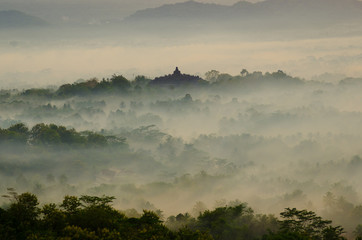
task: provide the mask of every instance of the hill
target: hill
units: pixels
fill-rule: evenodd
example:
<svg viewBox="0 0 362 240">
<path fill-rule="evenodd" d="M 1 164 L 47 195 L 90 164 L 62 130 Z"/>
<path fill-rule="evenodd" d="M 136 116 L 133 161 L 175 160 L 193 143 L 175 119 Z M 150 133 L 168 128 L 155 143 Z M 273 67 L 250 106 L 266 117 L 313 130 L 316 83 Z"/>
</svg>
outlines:
<svg viewBox="0 0 362 240">
<path fill-rule="evenodd" d="M 20 28 L 39 27 L 43 27 L 48 25 L 48 23 L 42 19 L 34 16 L 29 15 L 19 11 L 13 10 L 8 10 L 6 11 L 0 11 L 0 28 Z"/>
<path fill-rule="evenodd" d="M 164 5 L 160 7 L 141 10 L 124 19 L 124 23 L 129 26 L 150 31 L 155 30 L 166 30 L 179 31 L 184 29 L 205 30 L 232 30 L 236 31 L 247 30 L 312 29 L 319 29 L 323 27 L 327 28 L 332 26 L 347 27 L 359 26 L 362 19 L 362 2 L 355 0 L 267 0 L 256 3 L 241 1 L 231 6 L 227 6 L 215 4 L 210 4 L 193 1 Z"/>
</svg>

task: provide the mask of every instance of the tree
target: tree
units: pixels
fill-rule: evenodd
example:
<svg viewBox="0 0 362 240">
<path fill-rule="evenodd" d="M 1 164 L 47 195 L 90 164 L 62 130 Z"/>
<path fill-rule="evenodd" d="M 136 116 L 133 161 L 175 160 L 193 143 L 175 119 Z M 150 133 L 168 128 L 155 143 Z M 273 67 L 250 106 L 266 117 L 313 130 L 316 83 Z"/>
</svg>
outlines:
<svg viewBox="0 0 362 240">
<path fill-rule="evenodd" d="M 105 207 L 110 206 L 110 202 L 111 204 L 115 198 L 114 196 L 104 196 L 100 197 L 94 196 L 84 195 L 79 198 L 79 199 L 82 203 L 82 205 L 86 207 L 97 206 Z"/>
<path fill-rule="evenodd" d="M 29 130 L 27 126 L 23 123 L 19 123 L 15 124 L 9 127 L 8 130 L 11 131 L 21 134 L 25 134 L 24 135 L 28 134 Z"/>
<path fill-rule="evenodd" d="M 9 217 L 9 221 L 8 226 L 15 230 L 16 239 L 25 239 L 30 234 L 33 229 L 36 229 L 39 224 L 38 217 L 40 213 L 40 209 L 38 207 L 39 203 L 37 197 L 33 194 L 27 192 L 20 195 L 14 194 L 13 197 L 12 202 L 7 212 Z"/>
<path fill-rule="evenodd" d="M 179 240 L 213 240 L 213 238 L 209 233 L 203 232 L 197 231 L 199 230 L 194 231 L 186 227 L 182 227 L 184 228 L 179 229 L 176 234 L 176 239 Z"/>
<path fill-rule="evenodd" d="M 76 226 L 67 226 L 64 230 L 63 234 L 64 234 L 66 238 L 63 239 L 66 240 L 64 239 L 80 240 L 99 240 L 99 239 L 96 234 L 95 231 L 93 231 Z"/>
<path fill-rule="evenodd" d="M 289 76 L 281 70 L 276 71 L 278 72 L 274 72 L 270 75 L 272 75 L 272 77 L 279 78 L 284 78 Z"/>
<path fill-rule="evenodd" d="M 87 143 L 91 146 L 105 146 L 107 143 L 107 138 L 102 135 L 95 133 L 90 133 L 87 137 Z"/>
<path fill-rule="evenodd" d="M 168 240 L 173 238 L 173 233 L 163 225 L 159 217 L 155 212 L 149 211 L 144 210 L 143 215 L 138 219 L 134 218 L 130 218 L 126 220 L 122 226 L 122 232 L 126 235 L 124 239 L 151 239 Z"/>
<path fill-rule="evenodd" d="M 69 225 L 73 225 L 78 226 L 84 229 L 88 229 L 94 231 L 106 228 L 110 230 L 118 229 L 125 216 L 121 213 L 112 208 L 110 205 L 115 198 L 112 196 L 103 196 L 101 197 L 84 195 L 79 198 L 72 196 L 66 196 L 61 207 L 65 208 L 68 214 L 68 219 Z"/>
<path fill-rule="evenodd" d="M 48 145 L 57 144 L 61 142 L 61 139 L 59 134 L 58 134 L 56 125 L 52 124 L 48 125 L 42 123 L 34 126 L 31 131 L 30 135 L 32 144 L 41 144 Z"/>
<path fill-rule="evenodd" d="M 205 78 L 207 81 L 214 82 L 216 81 L 220 73 L 220 72 L 216 70 L 212 70 L 205 73 Z"/>
<path fill-rule="evenodd" d="M 60 206 L 64 209 L 67 214 L 73 214 L 79 211 L 81 204 L 80 200 L 76 196 L 72 196 L 66 195 L 61 205 Z"/>
<path fill-rule="evenodd" d="M 218 82 L 225 82 L 229 81 L 233 79 L 233 75 L 232 77 L 231 75 L 226 73 L 221 73 L 223 74 L 219 74 L 216 80 Z"/>
<path fill-rule="evenodd" d="M 245 69 L 243 69 L 240 73 L 242 77 L 243 75 L 243 77 L 248 75 L 250 73 Z"/>
<path fill-rule="evenodd" d="M 25 124 L 21 123 L 18 123 L 11 126 L 7 129 L 1 129 L 0 127 L 0 142 L 4 141 L 4 142 L 8 141 L 9 142 L 21 143 L 26 144 L 26 143 L 28 139 L 29 132 L 28 129 Z"/>
<path fill-rule="evenodd" d="M 55 205 L 57 204 L 51 203 L 50 204 L 46 204 L 42 207 L 41 212 L 43 216 L 42 221 L 43 225 L 42 228 L 45 230 L 50 230 L 55 233 L 60 234 L 62 230 L 66 227 L 66 214 Z"/>
<path fill-rule="evenodd" d="M 206 204 L 200 201 L 197 201 L 193 207 L 192 212 L 193 216 L 196 217 L 197 217 L 207 210 L 207 206 L 205 205 Z"/>
<path fill-rule="evenodd" d="M 111 79 L 110 80 L 112 84 L 113 87 L 119 90 L 124 91 L 128 90 L 131 86 L 130 82 L 124 77 L 121 75 L 113 75 Z"/>
<path fill-rule="evenodd" d="M 342 235 L 344 232 L 342 227 L 340 226 L 335 227 L 331 226 L 332 221 L 323 219 L 319 216 L 317 216 L 314 212 L 305 210 L 301 210 L 286 208 L 284 212 L 280 213 L 281 217 L 285 220 L 280 221 L 280 232 L 284 234 L 295 234 L 301 237 L 306 237 L 306 239 L 336 240 L 345 239 Z"/>
<path fill-rule="evenodd" d="M 146 76 L 139 75 L 137 76 L 136 76 L 134 81 L 136 86 L 144 87 L 152 80 L 145 77 Z"/>
<path fill-rule="evenodd" d="M 61 142 L 63 143 L 70 144 L 81 144 L 85 143 L 85 138 L 81 136 L 78 132 L 75 131 L 75 129 L 65 129 L 67 128 L 63 126 L 59 126 L 58 128 L 57 126 L 57 133 L 59 134 Z"/>
<path fill-rule="evenodd" d="M 353 232 L 356 237 L 356 240 L 362 240 L 362 224 L 360 224 L 355 228 L 354 232 Z"/>
<path fill-rule="evenodd" d="M 257 237 L 253 233 L 251 226 L 254 218 L 252 209 L 251 209 L 245 204 L 241 204 L 231 207 L 229 206 L 216 208 L 214 211 L 207 210 L 200 215 L 197 220 L 198 220 L 193 228 L 196 230 L 200 230 L 204 232 L 209 232 L 214 239 L 226 240 L 227 239 L 249 239 Z"/>
</svg>

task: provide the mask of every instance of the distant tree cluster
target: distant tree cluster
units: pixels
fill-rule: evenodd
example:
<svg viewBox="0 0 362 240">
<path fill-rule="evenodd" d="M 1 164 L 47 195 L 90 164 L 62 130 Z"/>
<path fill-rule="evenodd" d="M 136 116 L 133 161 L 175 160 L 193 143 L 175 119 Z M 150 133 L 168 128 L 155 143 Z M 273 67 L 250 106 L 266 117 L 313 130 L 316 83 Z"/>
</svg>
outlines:
<svg viewBox="0 0 362 240">
<path fill-rule="evenodd" d="M 346 239 L 342 236 L 343 230 L 340 226 L 335 227 L 331 226 L 331 221 L 325 220 L 318 216 L 313 212 L 288 208 L 280 214 L 283 219 L 279 221 L 273 215 L 254 215 L 252 210 L 244 204 L 237 204 L 233 206 L 219 207 L 212 211 L 208 210 L 199 213 L 198 218 L 193 218 L 188 213 L 169 217 L 165 225 L 157 213 L 144 210 L 140 217 L 128 217 L 123 213 L 115 209 L 111 206 L 114 197 L 106 196 L 101 197 L 84 195 L 80 197 L 72 196 L 65 196 L 61 204 L 50 203 L 39 207 L 39 202 L 36 195 L 29 193 L 17 194 L 14 189 L 8 188 L 8 194 L 2 196 L 10 200 L 10 205 L 0 209 L 0 238 L 10 240 L 36 240 L 40 239 L 55 240 L 64 240 L 68 239 L 81 240 L 124 240 L 158 239 L 171 240 L 206 240 L 251 239 L 274 240 L 292 239 L 297 240 L 341 240 Z"/>
<path fill-rule="evenodd" d="M 118 138 L 114 136 L 107 137 L 97 133 L 86 131 L 88 132 L 78 132 L 74 129 L 68 129 L 63 126 L 58 126 L 54 124 L 46 124 L 42 123 L 34 125 L 30 131 L 24 123 L 18 123 L 13 125 L 6 129 L 0 129 L 0 143 L 16 143 L 32 145 L 51 146 L 59 146 L 64 145 L 76 147 L 84 146 L 87 147 L 102 146 L 106 146 L 112 143 L 125 144 L 125 139 Z"/>
<path fill-rule="evenodd" d="M 86 96 L 94 94 L 116 94 L 133 92 L 137 93 L 143 89 L 148 89 L 154 87 L 168 87 L 172 89 L 176 87 L 178 88 L 189 87 L 200 88 L 208 86 L 235 87 L 235 85 L 240 85 L 244 87 L 248 87 L 252 86 L 257 87 L 264 86 L 270 84 L 277 86 L 284 86 L 299 85 L 304 83 L 304 81 L 298 78 L 290 76 L 285 73 L 281 70 L 271 73 L 267 72 L 264 74 L 261 72 L 257 71 L 250 73 L 245 69 L 241 70 L 240 75 L 233 76 L 229 74 L 220 72 L 216 70 L 212 70 L 205 73 L 205 80 L 199 77 L 181 73 L 176 67 L 175 73 L 156 78 L 152 80 L 142 75 L 136 76 L 132 82 L 123 76 L 114 74 L 111 78 L 104 78 L 100 81 L 96 78 L 92 78 L 88 80 L 79 80 L 71 84 L 65 84 L 60 86 L 57 90 L 38 88 L 27 89 L 21 93 L 22 96 L 33 97 L 42 97 L 46 98 L 59 97 L 82 96 Z"/>
<path fill-rule="evenodd" d="M 50 98 L 51 97 L 54 95 L 54 91 L 50 89 L 34 88 L 30 89 L 28 89 L 23 92 L 22 95 L 25 96 L 33 96 Z"/>
<path fill-rule="evenodd" d="M 256 71 L 251 73 L 250 74 L 248 70 L 244 69 L 240 72 L 240 75 L 233 76 L 229 74 L 225 73 L 221 73 L 216 70 L 212 70 L 205 73 L 205 79 L 211 83 L 215 85 L 223 86 L 225 87 L 229 86 L 233 87 L 236 85 L 240 85 L 246 87 L 254 86 L 253 87 L 267 86 L 270 84 L 277 86 L 283 86 L 300 85 L 305 82 L 299 78 L 290 76 L 281 70 L 271 73 L 267 72 L 263 74 L 262 72 Z"/>
<path fill-rule="evenodd" d="M 131 86 L 131 82 L 121 75 L 114 75 L 109 79 L 104 79 L 100 82 L 94 78 L 87 81 L 82 82 L 78 82 L 71 84 L 65 84 L 59 87 L 60 88 L 56 91 L 56 95 L 60 96 L 79 95 L 87 95 L 96 93 L 117 92 L 125 92 L 129 90 Z"/>
</svg>

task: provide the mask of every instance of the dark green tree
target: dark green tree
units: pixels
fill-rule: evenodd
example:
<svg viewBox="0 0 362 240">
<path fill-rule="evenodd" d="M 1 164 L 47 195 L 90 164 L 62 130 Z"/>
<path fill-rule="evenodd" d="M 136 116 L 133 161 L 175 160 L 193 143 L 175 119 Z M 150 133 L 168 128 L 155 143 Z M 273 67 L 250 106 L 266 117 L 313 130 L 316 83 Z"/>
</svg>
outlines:
<svg viewBox="0 0 362 240">
<path fill-rule="evenodd" d="M 9 229 L 14 229 L 15 233 L 15 239 L 25 239 L 33 230 L 38 228 L 39 222 L 38 218 L 40 213 L 40 209 L 38 207 L 39 203 L 37 197 L 33 194 L 27 192 L 20 195 L 14 194 L 11 199 L 12 203 L 7 211 L 8 217 L 8 225 Z"/>
<path fill-rule="evenodd" d="M 131 86 L 130 82 L 124 77 L 121 75 L 113 75 L 111 79 L 110 80 L 114 89 L 122 91 L 127 91 Z"/>
<path fill-rule="evenodd" d="M 280 221 L 280 228 L 279 232 L 275 234 L 270 236 L 283 236 L 294 235 L 298 236 L 298 239 L 324 240 L 341 240 L 345 239 L 342 235 L 344 232 L 342 227 L 340 226 L 335 227 L 331 226 L 332 221 L 323 219 L 319 216 L 317 216 L 314 212 L 305 210 L 298 210 L 295 208 L 286 208 L 284 212 L 280 213 L 281 217 L 285 220 Z M 279 239 L 277 238 L 264 238 L 267 239 Z"/>
</svg>

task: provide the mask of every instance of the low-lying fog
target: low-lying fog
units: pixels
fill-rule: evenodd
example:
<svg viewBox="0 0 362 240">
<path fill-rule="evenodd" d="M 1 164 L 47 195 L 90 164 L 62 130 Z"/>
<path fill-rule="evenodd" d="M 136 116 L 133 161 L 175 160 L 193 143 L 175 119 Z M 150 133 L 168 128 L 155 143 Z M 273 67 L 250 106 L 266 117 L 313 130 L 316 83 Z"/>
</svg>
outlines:
<svg viewBox="0 0 362 240">
<path fill-rule="evenodd" d="M 38 123 L 52 123 L 81 131 L 95 131 L 105 136 L 115 136 L 126 140 L 122 146 L 109 146 L 94 148 L 79 148 L 56 146 L 16 145 L 3 142 L 1 147 L 0 170 L 0 190 L 5 193 L 7 187 L 14 187 L 19 192 L 30 191 L 37 194 L 42 202 L 51 201 L 60 201 L 65 194 L 111 195 L 116 197 L 115 205 L 120 209 L 135 208 L 161 209 L 166 216 L 192 210 L 195 203 L 201 201 L 209 208 L 237 199 L 248 203 L 257 212 L 278 214 L 286 207 L 307 208 L 335 221 L 351 232 L 362 219 L 361 206 L 362 134 L 361 122 L 362 116 L 362 102 L 360 78 L 333 84 L 306 80 L 303 84 L 291 85 L 276 84 L 254 85 L 213 85 L 209 87 L 184 90 L 178 89 L 143 89 L 129 93 L 65 98 L 30 97 L 15 91 L 2 91 L 0 107 L 0 127 L 4 129 L 18 122 L 24 122 L 30 129 Z"/>
<path fill-rule="evenodd" d="M 10 186 L 20 193 L 28 191 L 37 194 L 41 203 L 60 202 L 65 195 L 108 195 L 116 197 L 115 207 L 119 209 L 161 209 L 165 216 L 187 212 L 195 214 L 204 208 L 213 208 L 235 200 L 246 202 L 258 213 L 270 213 L 278 215 L 286 206 L 310 210 L 344 227 L 349 235 L 362 220 L 362 34 L 360 22 L 311 28 L 266 28 L 233 31 L 238 28 L 199 31 L 192 28 L 181 31 L 177 29 L 153 31 L 146 33 L 118 28 L 118 22 L 111 28 L 88 26 L 86 22 L 80 22 L 78 26 L 54 24 L 51 12 L 46 12 L 42 15 L 33 7 L 26 8 L 23 1 L 5 1 L 3 6 L 25 6 L 17 9 L 43 18 L 52 23 L 47 29 L 0 29 L 0 193 L 4 194 Z M 96 146 L 83 144 L 36 144 L 32 136 L 19 143 L 16 132 L 5 130 L 18 123 L 25 123 L 31 133 L 33 127 L 40 123 L 62 125 L 84 140 L 93 131 L 95 139 L 106 139 L 113 144 Z M 135 83 L 136 75 L 145 75 L 147 80 L 172 73 L 176 66 L 184 73 L 209 78 L 204 74 L 211 70 L 219 70 L 219 76 L 206 86 L 196 88 L 149 88 L 145 82 Z M 98 83 L 90 81 L 88 85 L 97 84 L 114 75 L 122 75 L 132 81 L 128 91 L 95 93 L 67 95 L 55 94 L 60 85 L 96 79 Z M 44 125 L 44 138 L 52 139 L 51 126 Z M 133 5 L 120 19 L 135 11 L 137 6 Z M 174 2 L 158 0 L 158 4 Z M 108 17 L 105 9 L 101 17 Z M 4 204 L 7 199 L 0 199 L 0 204 Z M 244 68 L 250 72 L 240 74 Z M 147 7 L 154 7 L 149 0 Z M 231 4 L 237 1 L 226 1 Z"/>
<path fill-rule="evenodd" d="M 1 40 L 0 71 L 0 88 L 25 88 L 54 85 L 58 85 L 68 82 L 72 82 L 79 78 L 87 79 L 93 77 L 101 78 L 115 73 L 124 75 L 129 78 L 133 78 L 137 75 L 144 74 L 151 78 L 169 73 L 176 66 L 180 66 L 182 71 L 203 77 L 205 72 L 214 69 L 236 75 L 244 68 L 250 71 L 274 71 L 278 69 L 284 70 L 289 74 L 307 79 L 316 79 L 327 72 L 331 74 L 330 78 L 322 79 L 327 81 L 340 80 L 340 75 L 355 77 L 362 76 L 362 37 L 345 37 L 320 39 L 259 41 L 235 38 L 204 36 L 202 40 L 193 39 L 185 40 L 155 38 L 145 39 L 141 37 L 128 39 L 121 37 L 120 41 L 112 40 L 105 44 L 104 40 L 92 40 L 88 39 L 72 41 L 55 40 L 44 44 L 34 43 L 29 40 L 17 38 L 13 39 Z M 337 74 L 337 78 L 332 76 Z"/>
</svg>

